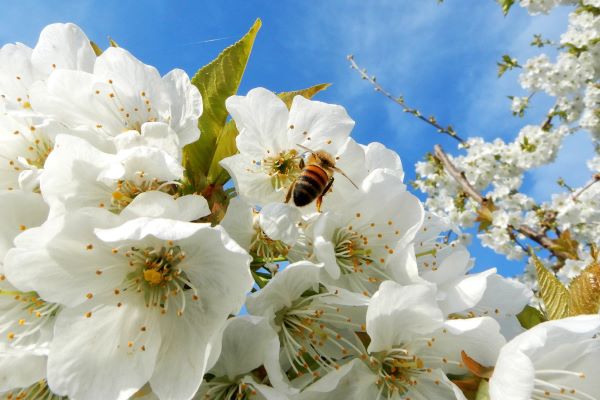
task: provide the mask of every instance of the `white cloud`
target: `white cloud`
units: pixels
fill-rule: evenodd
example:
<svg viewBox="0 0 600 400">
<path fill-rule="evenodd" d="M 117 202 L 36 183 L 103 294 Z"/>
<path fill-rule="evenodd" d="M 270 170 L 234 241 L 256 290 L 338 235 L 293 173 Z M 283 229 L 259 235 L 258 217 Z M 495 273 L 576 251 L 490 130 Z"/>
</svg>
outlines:
<svg viewBox="0 0 600 400">
<path fill-rule="evenodd" d="M 377 75 L 379 81 L 394 94 L 404 94 L 408 102 L 426 112 L 436 115 L 440 121 L 452 124 L 465 135 L 482 136 L 488 139 L 499 137 L 509 140 L 514 139 L 523 125 L 541 122 L 551 104 L 549 98 L 539 95 L 532 101 L 533 107 L 524 119 L 511 116 L 509 95 L 523 95 L 518 82 L 518 71 L 509 72 L 500 80 L 496 74 L 496 63 L 503 54 L 510 54 L 522 62 L 541 51 L 553 51 L 529 46 L 534 34 L 556 40 L 566 28 L 569 8 L 559 8 L 548 16 L 529 17 L 523 9 L 515 7 L 507 17 L 503 16 L 498 6 L 493 2 L 482 4 L 449 3 L 439 6 L 432 1 L 422 2 L 406 2 L 388 1 L 377 3 L 352 3 L 351 7 L 339 7 L 339 3 L 323 2 L 313 21 L 314 27 L 308 27 L 299 42 L 310 43 L 337 53 L 354 53 L 358 62 Z M 426 152 L 440 139 L 433 130 L 403 114 L 398 106 L 379 97 L 354 73 L 349 72 L 346 64 L 339 64 L 336 71 L 335 99 L 339 102 L 362 112 L 377 112 L 382 118 L 379 131 L 389 135 L 380 139 L 388 145 L 395 146 L 402 156 L 409 152 Z M 557 190 L 556 179 L 560 176 L 576 185 L 586 180 L 585 158 L 592 153 L 591 146 L 583 134 L 566 140 L 564 149 L 554 164 L 531 172 L 526 182 L 531 182 L 524 191 L 541 201 Z M 327 26 L 325 37 L 319 27 Z M 357 129 L 360 135 L 360 114 Z"/>
</svg>

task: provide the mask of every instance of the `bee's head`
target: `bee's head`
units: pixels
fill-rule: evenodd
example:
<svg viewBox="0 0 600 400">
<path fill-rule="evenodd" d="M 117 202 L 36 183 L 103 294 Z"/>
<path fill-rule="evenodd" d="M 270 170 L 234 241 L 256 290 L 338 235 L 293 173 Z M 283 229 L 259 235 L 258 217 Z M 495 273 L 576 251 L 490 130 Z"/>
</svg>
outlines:
<svg viewBox="0 0 600 400">
<path fill-rule="evenodd" d="M 319 150 L 312 153 L 311 156 L 315 158 L 319 165 L 324 169 L 333 169 L 335 166 L 335 161 L 332 155 L 323 150 Z"/>
</svg>

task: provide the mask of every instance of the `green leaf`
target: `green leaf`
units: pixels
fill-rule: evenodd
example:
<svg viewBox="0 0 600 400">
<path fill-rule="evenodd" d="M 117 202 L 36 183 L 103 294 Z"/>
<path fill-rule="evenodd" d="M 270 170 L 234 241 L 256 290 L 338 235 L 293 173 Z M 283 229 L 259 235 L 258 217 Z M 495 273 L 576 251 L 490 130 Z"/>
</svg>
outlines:
<svg viewBox="0 0 600 400">
<path fill-rule="evenodd" d="M 593 262 L 579 275 L 571 280 L 569 284 L 569 311 L 571 316 L 586 314 L 597 314 L 600 307 L 600 264 Z"/>
<path fill-rule="evenodd" d="M 503 11 L 504 15 L 508 15 L 507 14 L 513 5 L 515 1 L 516 0 L 498 0 L 498 2 L 500 5 Z"/>
<path fill-rule="evenodd" d="M 502 56 L 502 60 L 501 62 L 497 62 L 498 70 L 498 77 L 501 77 L 506 71 L 511 70 L 515 68 L 521 68 L 521 66 L 518 62 L 517 59 L 510 57 L 510 55 L 506 54 Z"/>
<path fill-rule="evenodd" d="M 534 255 L 532 255 L 533 262 L 536 270 L 539 289 L 538 293 L 544 303 L 548 319 L 552 320 L 564 318 L 569 316 L 569 295 L 568 291 L 552 272 L 545 268 L 538 258 Z"/>
<path fill-rule="evenodd" d="M 475 400 L 488 400 L 490 399 L 489 390 L 489 382 L 485 380 L 481 380 L 479 386 Z"/>
<path fill-rule="evenodd" d="M 90 45 L 92 48 L 96 56 L 100 56 L 103 52 L 99 46 L 94 42 L 90 40 Z"/>
<path fill-rule="evenodd" d="M 544 322 L 546 320 L 542 312 L 536 308 L 527 305 L 516 317 L 523 328 L 529 329 L 540 323 Z"/>
<path fill-rule="evenodd" d="M 229 175 L 225 169 L 219 165 L 220 160 L 233 155 L 237 153 L 236 139 L 238 132 L 234 121 L 228 121 L 217 139 L 216 147 L 208 173 L 208 180 L 209 184 L 224 185 L 229 179 Z"/>
<path fill-rule="evenodd" d="M 210 168 L 213 163 L 213 156 L 217 147 L 218 138 L 225 125 L 228 115 L 225 105 L 225 100 L 229 97 L 236 94 L 246 67 L 257 33 L 261 26 L 261 22 L 258 18 L 251 28 L 239 41 L 225 49 L 215 60 L 200 69 L 190 81 L 199 89 L 203 99 L 203 112 L 199 124 L 201 135 L 199 140 L 185 147 L 184 152 L 184 164 L 188 172 L 188 177 L 199 192 L 210 182 L 205 179 L 208 175 Z"/>
<path fill-rule="evenodd" d="M 279 93 L 278 95 L 285 103 L 289 110 L 291 106 L 293 99 L 296 95 L 300 95 L 308 99 L 312 98 L 316 94 L 321 91 L 327 89 L 332 84 L 326 83 L 315 85 L 304 89 L 293 91 Z"/>
</svg>

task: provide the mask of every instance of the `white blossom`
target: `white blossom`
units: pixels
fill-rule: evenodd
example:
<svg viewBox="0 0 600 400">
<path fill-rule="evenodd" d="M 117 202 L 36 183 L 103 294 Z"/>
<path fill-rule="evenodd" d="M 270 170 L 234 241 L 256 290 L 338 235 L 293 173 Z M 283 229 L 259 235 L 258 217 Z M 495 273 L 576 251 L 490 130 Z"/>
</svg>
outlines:
<svg viewBox="0 0 600 400">
<path fill-rule="evenodd" d="M 190 398 L 197 389 L 204 371 L 210 367 L 211 353 L 229 313 L 237 313 L 252 282 L 248 268 L 249 256 L 222 231 L 205 225 L 158 218 L 139 218 L 127 221 L 105 210 L 88 208 L 49 220 L 41 227 L 28 230 L 16 239 L 16 248 L 9 251 L 6 260 L 6 276 L 22 291 L 34 290 L 44 299 L 64 306 L 56 321 L 48 359 L 48 380 L 51 390 L 58 394 L 87 399 L 104 398 L 126 399 L 148 381 L 159 398 Z M 101 360 L 92 355 L 99 353 L 106 355 Z"/>
<path fill-rule="evenodd" d="M 600 395 L 600 383 L 594 376 L 597 369 L 597 361 L 600 354 L 600 341 L 594 337 L 600 327 L 600 318 L 596 315 L 587 315 L 545 322 L 538 325 L 514 338 L 502 348 L 492 376 L 490 380 L 490 394 L 492 400 L 512 399 L 517 400 L 542 399 L 594 399 Z"/>
</svg>

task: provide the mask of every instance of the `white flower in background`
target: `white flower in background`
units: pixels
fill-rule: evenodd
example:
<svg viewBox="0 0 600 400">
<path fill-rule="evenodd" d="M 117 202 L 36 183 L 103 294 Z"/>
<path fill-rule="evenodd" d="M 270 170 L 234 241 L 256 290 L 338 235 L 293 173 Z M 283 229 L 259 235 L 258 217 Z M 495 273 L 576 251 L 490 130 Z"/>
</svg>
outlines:
<svg viewBox="0 0 600 400">
<path fill-rule="evenodd" d="M 47 158 L 53 148 L 55 136 L 59 133 L 65 131 L 61 125 L 56 122 L 35 114 L 18 115 L 15 113 L 0 115 L 0 157 L 4 160 L 0 165 L 0 190 L 7 190 L 22 189 L 30 191 L 39 191 L 39 176 Z"/>
<path fill-rule="evenodd" d="M 569 23 L 568 30 L 562 34 L 560 40 L 562 44 L 568 43 L 577 47 L 581 48 L 587 45 L 592 45 L 600 39 L 600 17 L 591 12 L 572 12 L 569 16 Z"/>
<path fill-rule="evenodd" d="M 522 169 L 530 169 L 550 162 L 554 160 L 556 156 L 563 139 L 569 132 L 568 126 L 562 125 L 551 132 L 549 132 L 537 126 L 528 125 L 521 129 L 517 138 L 507 149 L 506 161 Z"/>
<path fill-rule="evenodd" d="M 320 286 L 318 278 L 321 267 L 305 261 L 292 264 L 274 276 L 264 288 L 248 297 L 246 304 L 249 314 L 262 316 L 268 319 L 278 334 L 281 347 L 282 358 L 295 375 L 301 377 L 308 371 L 315 378 L 326 372 L 339 368 L 340 364 L 352 354 L 360 354 L 362 347 L 354 332 L 364 331 L 364 314 L 368 298 L 336 288 L 324 292 Z M 312 360 L 312 364 L 308 364 L 307 359 Z"/>
<path fill-rule="evenodd" d="M 511 100 L 511 109 L 513 113 L 513 115 L 517 115 L 522 116 L 526 109 L 528 108 L 529 104 L 529 97 L 526 96 L 524 97 L 513 96 Z"/>
<path fill-rule="evenodd" d="M 53 70 L 64 69 L 91 72 L 95 61 L 96 57 L 89 40 L 79 27 L 71 23 L 63 24 L 57 23 L 46 26 L 42 31 L 34 50 L 20 43 L 4 45 L 0 50 L 0 104 L 4 104 L 8 110 L 31 110 L 31 104 L 29 100 L 29 89 L 35 81 L 47 79 Z"/>
<path fill-rule="evenodd" d="M 316 262 L 323 264 L 329 278 L 323 277 L 324 281 L 328 281 L 336 286 L 369 295 L 375 291 L 382 280 L 393 279 L 394 272 L 387 268 L 387 260 L 394 252 L 398 244 L 412 241 L 422 222 L 423 210 L 419 200 L 413 195 L 406 191 L 400 178 L 388 174 L 382 169 L 377 169 L 364 180 L 360 191 L 353 197 L 338 205 L 337 209 L 323 213 L 315 221 L 310 237 Z"/>
<path fill-rule="evenodd" d="M 504 346 L 500 352 L 490 383 L 490 399 L 495 400 L 563 399 L 590 400 L 600 398 L 600 382 L 597 378 L 598 361 L 600 357 L 600 340 L 596 336 L 600 328 L 600 317 L 596 315 L 586 315 L 544 322 L 517 336 Z"/>
<path fill-rule="evenodd" d="M 25 230 L 43 224 L 49 211 L 39 194 L 15 190 L 0 192 L 0 219 L 3 224 L 0 234 L 0 393 L 9 398 L 9 392 L 16 398 L 21 398 L 18 393 L 43 393 L 47 388 L 43 383 L 37 384 L 46 377 L 46 356 L 52 335 L 53 323 L 60 306 L 45 302 L 33 292 L 21 292 L 8 282 L 4 274 L 3 260 L 7 252 L 11 248 L 14 237 Z M 33 384 L 34 388 L 27 388 Z"/>
<path fill-rule="evenodd" d="M 585 269 L 587 267 L 593 263 L 594 259 L 590 256 L 582 260 L 566 260 L 564 266 L 558 271 L 556 275 L 563 283 L 567 284 L 574 278 L 581 274 Z"/>
<path fill-rule="evenodd" d="M 416 235 L 414 242 L 397 249 L 389 264 L 398 264 L 404 267 L 395 269 L 405 273 L 396 280 L 405 284 L 429 282 L 437 285 L 437 296 L 438 304 L 445 316 L 453 318 L 469 318 L 489 316 L 495 319 L 500 325 L 502 334 L 511 338 L 523 330 L 515 316 L 531 301 L 532 293 L 525 285 L 498 275 L 495 268 L 478 273 L 468 273 L 474 265 L 469 253 L 461 243 L 461 235 L 443 219 L 436 215 L 428 213 L 425 218 L 423 226 Z M 450 235 L 458 235 L 457 240 L 449 241 Z"/>
<path fill-rule="evenodd" d="M 367 333 L 371 339 L 367 353 L 360 358 L 325 376 L 313 385 L 306 388 L 301 399 L 409 399 L 465 399 L 459 389 L 446 377 L 446 373 L 458 375 L 467 371 L 461 360 L 461 350 L 470 356 L 485 365 L 493 365 L 499 350 L 505 341 L 499 333 L 497 324 L 491 318 L 480 318 L 444 322 L 443 314 L 435 302 L 435 288 L 430 285 L 415 285 L 403 286 L 391 281 L 386 281 L 372 298 L 366 314 Z M 343 379 L 354 371 L 353 379 Z"/>
<path fill-rule="evenodd" d="M 354 123 L 341 106 L 308 100 L 301 96 L 295 96 L 289 112 L 284 102 L 273 93 L 263 88 L 257 88 L 250 90 L 246 96 L 233 96 L 227 99 L 226 106 L 233 118 L 240 133 L 236 138 L 237 147 L 240 153 L 220 161 L 232 177 L 240 197 L 255 205 L 261 206 L 273 202 L 283 202 L 290 186 L 300 174 L 300 159 L 305 150 L 300 145 L 315 151 L 324 150 L 336 158 L 346 141 Z"/>
<path fill-rule="evenodd" d="M 57 133 L 72 133 L 59 122 L 50 120 L 32 108 L 30 101 L 30 88 L 35 82 L 46 79 L 52 71 L 62 69 L 90 71 L 96 57 L 85 34 L 74 24 L 52 24 L 43 29 L 37 44 L 33 50 L 21 44 L 7 44 L 0 49 L 0 104 L 4 104 L 6 112 L 0 115 L 0 156 L 5 160 L 0 167 L 0 188 L 13 190 L 19 187 L 28 190 L 37 190 L 39 170 L 43 168 L 44 163 L 54 144 L 54 138 Z"/>
<path fill-rule="evenodd" d="M 3 263 L 6 254 L 12 246 L 13 240 L 19 233 L 42 224 L 48 215 L 48 209 L 39 194 L 15 190 L 0 192 L 0 219 L 3 225 L 0 235 L 0 344 L 17 349 L 25 350 L 28 354 L 41 355 L 47 354 L 49 342 L 52 336 L 53 319 L 59 308 L 57 305 L 43 301 L 35 292 L 23 292 L 18 290 L 6 278 Z"/>
<path fill-rule="evenodd" d="M 54 393 L 82 399 L 127 399 L 148 381 L 159 398 L 188 399 L 196 392 L 205 371 L 217 357 L 213 352 L 227 317 L 238 312 L 252 283 L 248 255 L 219 228 L 162 218 L 137 218 L 123 223 L 123 218 L 101 209 L 82 209 L 50 220 L 41 227 L 28 230 L 16 238 L 16 248 L 9 251 L 5 261 L 6 275 L 21 291 L 35 290 L 42 299 L 63 305 L 63 309 L 57 317 L 48 359 L 48 382 Z"/>
<path fill-rule="evenodd" d="M 164 129 L 174 131 L 178 139 L 179 148 L 198 139 L 199 133 L 197 122 L 202 112 L 202 99 L 197 88 L 192 85 L 186 73 L 181 70 L 173 70 L 161 78 L 160 74 L 154 67 L 143 64 L 124 49 L 111 47 L 97 57 L 92 72 L 65 70 L 55 70 L 46 81 L 37 83 L 30 89 L 30 100 L 33 108 L 60 121 L 68 127 L 74 129 L 93 132 L 99 141 L 103 139 L 107 141 L 127 131 L 143 132 L 147 123 L 157 123 L 166 125 Z"/>
<path fill-rule="evenodd" d="M 284 381 L 279 361 L 279 341 L 276 333 L 265 318 L 251 316 L 241 316 L 228 320 L 223 335 L 222 348 L 219 360 L 208 373 L 212 376 L 209 381 L 204 381 L 195 397 L 199 400 L 228 400 L 233 398 L 240 399 L 275 400 L 286 399 L 287 395 L 272 387 L 273 381 L 279 386 Z"/>
<path fill-rule="evenodd" d="M 526 7 L 531 14 L 547 13 L 556 6 L 561 3 L 565 3 L 568 1 L 556 0 L 520 0 L 521 7 Z"/>
<path fill-rule="evenodd" d="M 190 221 L 195 220 L 210 213 L 206 200 L 198 195 L 180 196 L 180 183 L 183 178 L 183 168 L 178 160 L 158 147 L 138 146 L 122 149 L 113 154 L 103 152 L 84 140 L 70 135 L 58 135 L 55 148 L 47 161 L 40 179 L 40 186 L 44 199 L 50 206 L 52 216 L 86 207 L 99 207 L 118 213 L 127 208 L 129 215 L 134 208 L 137 216 L 163 217 Z M 160 210 L 172 202 L 174 197 L 179 205 L 172 215 L 164 215 Z M 146 213 L 140 210 L 140 204 L 146 204 Z"/>
<path fill-rule="evenodd" d="M 600 116 L 598 112 L 600 108 L 600 86 L 595 82 L 594 84 L 589 84 L 586 89 L 583 101 L 585 107 L 581 116 L 580 124 L 582 128 L 588 129 L 596 141 L 600 140 Z"/>
</svg>

